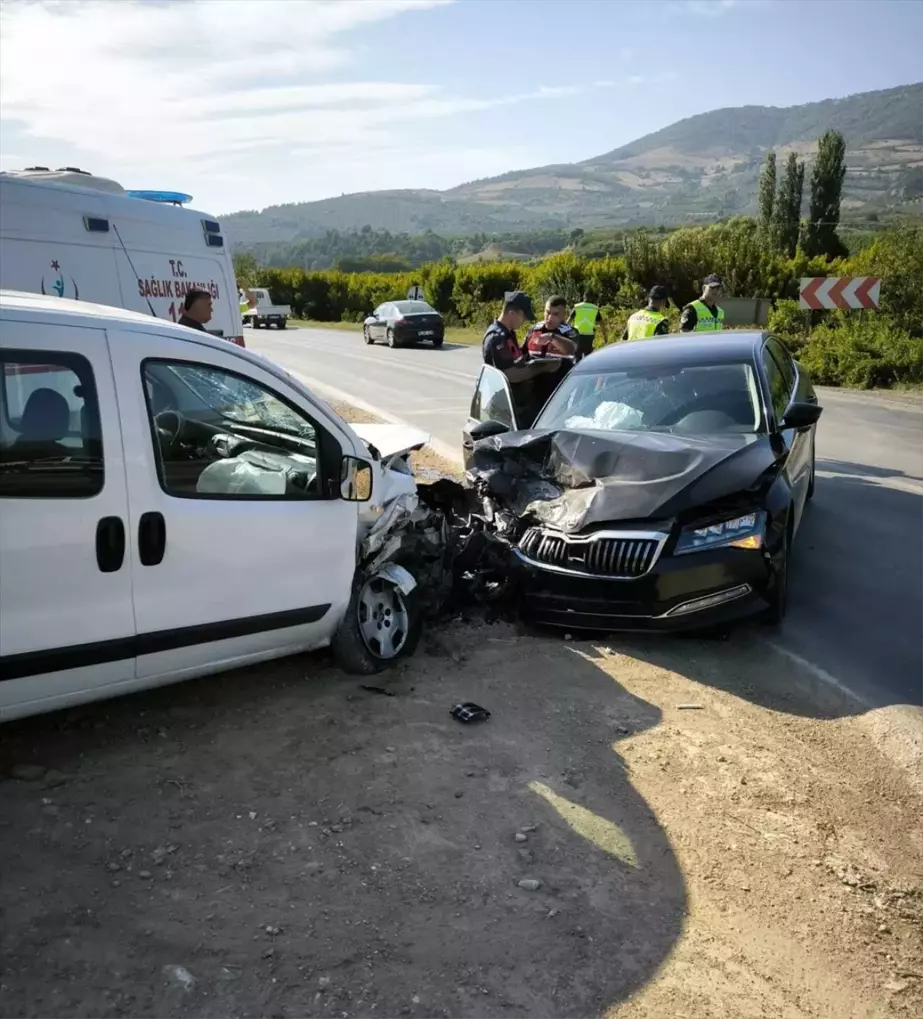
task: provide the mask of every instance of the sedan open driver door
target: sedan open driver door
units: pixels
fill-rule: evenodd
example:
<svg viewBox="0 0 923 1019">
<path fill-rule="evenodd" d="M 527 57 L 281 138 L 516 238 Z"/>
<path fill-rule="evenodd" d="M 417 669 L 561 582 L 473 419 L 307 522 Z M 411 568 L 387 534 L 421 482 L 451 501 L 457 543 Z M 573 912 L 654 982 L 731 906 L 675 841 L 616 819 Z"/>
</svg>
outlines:
<svg viewBox="0 0 923 1019">
<path fill-rule="evenodd" d="M 509 382 L 503 372 L 489 365 L 483 365 L 479 375 L 466 424 L 463 431 L 463 457 L 466 469 L 469 465 L 474 442 L 487 436 L 518 429 L 517 417 L 514 406 Z"/>
<path fill-rule="evenodd" d="M 138 675 L 170 680 L 233 662 L 242 664 L 327 643 L 348 601 L 355 568 L 358 504 L 338 498 L 341 449 L 350 450 L 349 439 L 323 410 L 267 369 L 192 336 L 181 341 L 162 334 L 108 332 L 126 443 L 129 505 L 128 544 L 132 558 L 134 607 L 138 634 Z"/>
</svg>

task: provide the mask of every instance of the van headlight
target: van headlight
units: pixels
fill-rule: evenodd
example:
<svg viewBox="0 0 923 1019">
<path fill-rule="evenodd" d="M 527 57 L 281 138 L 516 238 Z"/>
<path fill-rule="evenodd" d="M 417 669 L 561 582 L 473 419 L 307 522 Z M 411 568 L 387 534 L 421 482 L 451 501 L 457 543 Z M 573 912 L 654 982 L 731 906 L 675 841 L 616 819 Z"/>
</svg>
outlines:
<svg viewBox="0 0 923 1019">
<path fill-rule="evenodd" d="M 674 554 L 680 554 L 719 547 L 734 547 L 753 550 L 762 548 L 767 514 L 761 510 L 749 514 L 701 527 L 685 527 L 681 533 Z"/>
</svg>

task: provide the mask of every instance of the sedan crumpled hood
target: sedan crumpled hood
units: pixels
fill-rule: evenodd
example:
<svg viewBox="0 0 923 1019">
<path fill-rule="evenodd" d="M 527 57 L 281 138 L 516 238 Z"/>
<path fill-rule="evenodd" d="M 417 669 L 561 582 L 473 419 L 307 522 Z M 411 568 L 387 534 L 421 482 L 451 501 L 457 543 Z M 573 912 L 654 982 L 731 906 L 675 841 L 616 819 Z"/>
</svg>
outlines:
<svg viewBox="0 0 923 1019">
<path fill-rule="evenodd" d="M 469 473 L 518 517 L 527 516 L 565 532 L 575 532 L 591 525 L 620 521 L 670 518 L 754 486 L 779 458 L 766 436 L 736 434 L 702 437 L 636 431 L 561 430 L 520 431 L 493 436 L 474 443 Z"/>
</svg>

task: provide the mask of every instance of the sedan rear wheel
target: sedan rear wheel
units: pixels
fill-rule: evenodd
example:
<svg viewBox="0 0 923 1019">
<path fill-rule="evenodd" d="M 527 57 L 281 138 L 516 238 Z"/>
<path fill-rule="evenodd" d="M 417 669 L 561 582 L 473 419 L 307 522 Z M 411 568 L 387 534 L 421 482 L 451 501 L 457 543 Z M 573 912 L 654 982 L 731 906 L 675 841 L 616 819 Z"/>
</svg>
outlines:
<svg viewBox="0 0 923 1019">
<path fill-rule="evenodd" d="M 389 328 L 387 331 L 387 341 L 389 348 L 394 348 L 398 346 L 395 334 L 393 329 Z"/>
<path fill-rule="evenodd" d="M 370 330 L 368 326 L 363 326 L 363 333 L 364 339 L 366 344 L 370 345 L 374 343 L 374 340 L 371 334 Z"/>
<path fill-rule="evenodd" d="M 434 348 L 438 349 L 442 347 L 444 341 L 444 337 L 435 337 L 432 342 Z"/>
</svg>

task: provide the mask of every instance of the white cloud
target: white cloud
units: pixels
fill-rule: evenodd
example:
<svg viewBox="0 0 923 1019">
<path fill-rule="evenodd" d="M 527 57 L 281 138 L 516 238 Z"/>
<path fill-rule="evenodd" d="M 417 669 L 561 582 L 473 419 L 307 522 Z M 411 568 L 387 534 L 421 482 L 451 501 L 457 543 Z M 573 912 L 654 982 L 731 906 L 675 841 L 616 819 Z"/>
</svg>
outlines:
<svg viewBox="0 0 923 1019">
<path fill-rule="evenodd" d="M 685 5 L 687 10 L 696 15 L 710 18 L 717 17 L 729 11 L 736 6 L 737 0 L 689 0 Z"/>
<path fill-rule="evenodd" d="M 401 65 L 399 60 L 361 64 L 355 47 L 374 53 L 374 25 L 395 17 L 410 18 L 453 0 L 42 0 L 5 0 L 0 11 L 0 150 L 7 135 L 23 161 L 2 152 L 4 168 L 16 162 L 76 163 L 123 180 L 126 186 L 167 186 L 189 191 L 218 211 L 320 197 L 343 190 L 345 166 L 352 188 L 392 187 L 402 172 L 416 177 L 403 186 L 415 186 L 445 167 L 461 166 L 458 178 L 505 170 L 499 150 L 433 145 L 440 154 L 427 159 L 420 125 L 439 134 L 442 119 L 519 103 L 556 100 L 582 91 L 577 84 L 485 97 L 448 94 L 435 84 L 345 79 L 349 72 Z M 387 149 L 389 166 L 381 166 Z"/>
</svg>

